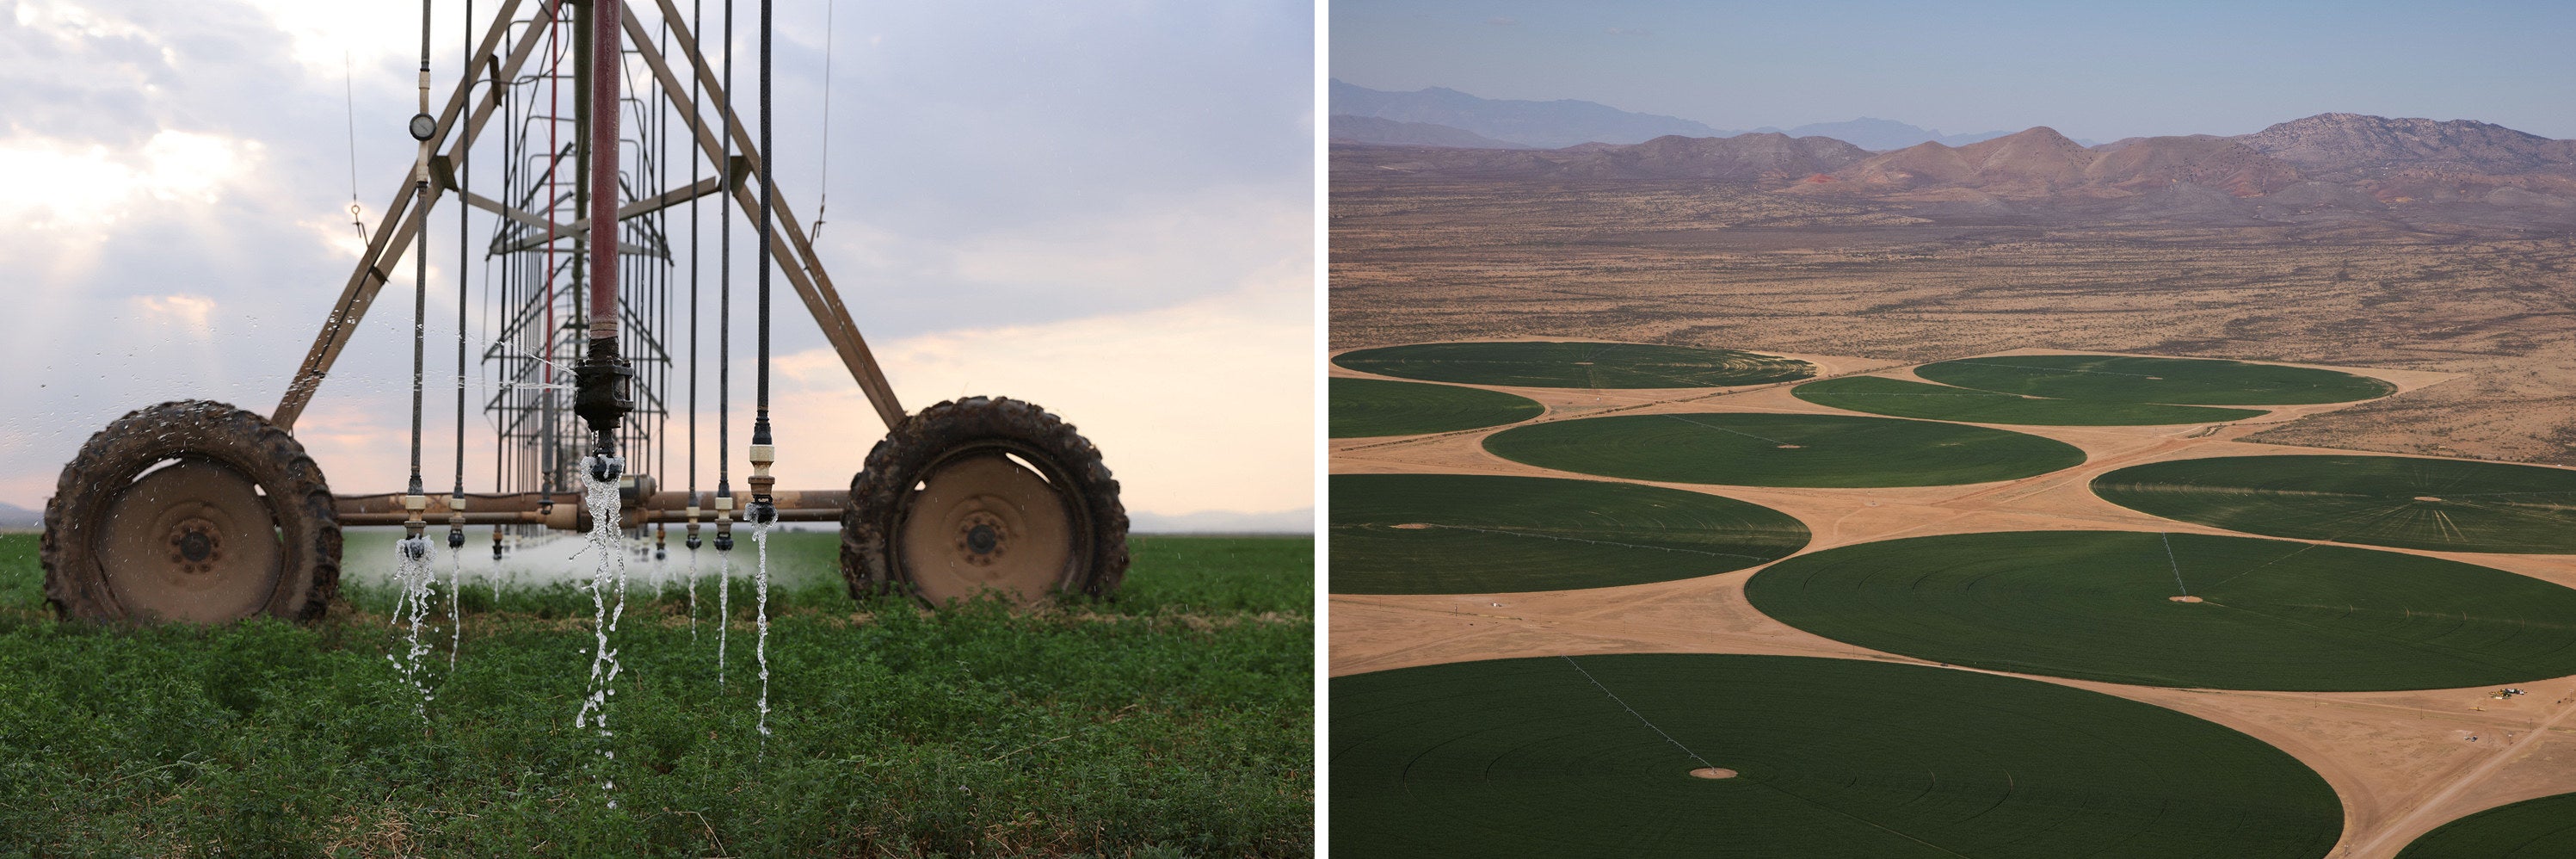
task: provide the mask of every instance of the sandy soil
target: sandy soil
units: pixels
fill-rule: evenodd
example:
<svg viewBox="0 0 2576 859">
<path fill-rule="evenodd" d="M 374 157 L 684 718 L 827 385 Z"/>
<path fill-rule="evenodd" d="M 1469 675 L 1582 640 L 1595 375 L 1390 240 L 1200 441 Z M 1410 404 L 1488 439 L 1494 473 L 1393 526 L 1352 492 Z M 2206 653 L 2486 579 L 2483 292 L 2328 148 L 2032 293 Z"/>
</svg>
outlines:
<svg viewBox="0 0 2576 859">
<path fill-rule="evenodd" d="M 2576 791 L 2576 676 L 2523 684 L 2530 694 L 2498 701 L 2487 687 L 2413 692 L 2291 693 L 2171 689 L 2033 677 L 2153 703 L 2228 725 L 2290 752 L 2325 777 L 2346 803 L 2346 835 L 2332 856 L 2385 857 L 2442 823 L 2485 808 L 2532 797 Z M 1845 645 L 1781 624 L 1756 611 L 1743 596 L 1746 570 L 1695 579 L 1590 590 L 1478 595 L 1332 595 L 1329 614 L 1329 672 L 1336 675 L 1478 659 L 1630 652 L 1746 653 L 1841 657 L 1924 664 L 1922 660 Z M 1749 500 L 1796 516 L 1816 534 L 1809 550 L 1901 537 L 1998 530 L 2109 529 L 2229 534 L 2219 529 L 2151 517 L 2101 500 L 2085 487 L 2099 473 L 2144 462 L 2221 455 L 2350 453 L 2340 449 L 2247 442 L 2246 436 L 2359 407 L 2338 404 L 2282 408 L 2265 417 L 2236 424 L 2126 428 L 2000 427 L 2065 441 L 2087 452 L 2085 466 L 2020 481 L 1897 489 L 1791 489 L 1652 484 Z M 1491 428 L 1403 439 L 1332 440 L 1332 472 L 1517 474 L 1594 479 L 1510 462 L 1482 451 Z M 1784 384 L 1724 390 L 1630 391 L 1500 388 L 1547 404 L 1544 422 L 1603 414 L 1712 410 L 1843 413 L 1795 399 Z M 2504 569 L 2576 588 L 2576 557 L 2416 552 Z M 2403 396 L 2457 382 L 2457 375 L 2435 370 L 2327 366 L 2390 381 Z M 1865 372 L 1902 377 L 1913 362 L 1802 354 L 1834 374 Z M 2062 350 L 2026 349 L 1978 354 L 2019 354 Z M 1973 356 L 1947 353 L 1923 361 Z M 1332 375 L 1365 377 L 1336 367 Z"/>
<path fill-rule="evenodd" d="M 2144 225 L 1941 222 L 1714 184 L 1439 181 L 1335 174 L 1330 211 L 1331 340 L 1334 348 L 1538 336 L 1861 356 L 1866 361 L 1930 362 L 2022 346 L 2391 368 L 2447 374 L 2450 382 L 2272 429 L 2255 442 L 2576 464 L 2576 341 L 2563 336 L 2576 309 L 2568 273 L 2576 267 L 2576 237 L 2463 227 L 2442 231 L 2347 225 L 2192 228 Z"/>
</svg>

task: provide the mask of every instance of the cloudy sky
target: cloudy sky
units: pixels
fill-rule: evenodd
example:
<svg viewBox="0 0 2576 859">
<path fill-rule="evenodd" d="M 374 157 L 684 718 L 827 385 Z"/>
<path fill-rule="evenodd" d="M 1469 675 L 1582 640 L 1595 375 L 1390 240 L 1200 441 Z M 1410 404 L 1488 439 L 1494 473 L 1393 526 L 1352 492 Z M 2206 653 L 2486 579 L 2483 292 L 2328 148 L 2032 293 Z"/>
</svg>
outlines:
<svg viewBox="0 0 2576 859">
<path fill-rule="evenodd" d="M 1133 511 L 1282 513 L 1312 506 L 1312 7 L 1301 2 L 896 3 L 778 0 L 775 101 L 779 185 L 807 221 L 828 193 L 820 253 L 908 409 L 966 394 L 1007 394 L 1064 414 L 1102 447 Z M 352 170 L 369 225 L 408 173 L 419 19 L 417 5 L 316 0 L 209 0 L 202 2 L 0 0 L 0 253 L 7 307 L 0 324 L 0 502 L 38 507 L 83 439 L 125 411 L 172 398 L 205 397 L 271 411 L 358 253 L 348 213 Z M 406 261 L 297 429 L 340 492 L 396 491 L 405 475 L 411 263 Z M 775 399 L 782 487 L 844 487 L 882 429 L 782 279 L 777 288 Z M 447 208 L 432 239 L 432 334 L 453 337 L 456 234 Z M 436 0 L 437 100 L 455 83 L 463 0 Z M 452 423 L 453 345 L 431 348 L 429 426 Z M 737 274 L 737 392 L 749 395 L 749 267 Z M 755 2 L 738 0 L 744 46 L 737 72 L 749 99 Z M 450 433 L 432 431 L 427 472 L 444 487 Z M 490 460 L 478 412 L 469 420 L 469 465 Z M 480 302 L 480 258 L 466 275 Z M 699 0 L 714 27 L 722 3 Z"/>
<path fill-rule="evenodd" d="M 2065 134 L 2105 141 L 2140 135 L 2249 133 L 2278 122 L 2331 111 L 2487 121 L 2554 138 L 2576 138 L 2576 4 L 2540 0 L 2428 3 L 2387 0 L 2289 0 L 2255 3 L 2195 0 L 2143 3 L 2087 3 L 2058 0 L 1819 0 L 1795 3 L 1680 0 L 1573 3 L 1499 0 L 1353 0 L 1332 6 L 1331 74 L 1351 83 L 1390 91 L 1442 85 L 1489 98 L 1593 100 L 1629 110 L 1685 117 L 1722 129 L 1784 127 L 1872 116 L 1958 133 L 2052 126 Z"/>
</svg>

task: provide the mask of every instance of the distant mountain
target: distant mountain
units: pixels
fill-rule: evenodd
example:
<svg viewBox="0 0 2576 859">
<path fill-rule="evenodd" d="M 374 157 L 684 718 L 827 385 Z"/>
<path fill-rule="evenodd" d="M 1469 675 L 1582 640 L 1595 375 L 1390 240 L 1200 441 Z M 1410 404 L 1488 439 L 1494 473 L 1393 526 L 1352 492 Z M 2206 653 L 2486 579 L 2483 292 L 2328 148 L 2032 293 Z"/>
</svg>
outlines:
<svg viewBox="0 0 2576 859">
<path fill-rule="evenodd" d="M 2576 141 L 2550 139 L 2483 122 L 2464 120 L 2441 121 L 2419 118 L 2389 118 L 2347 113 L 2325 113 L 2274 125 L 2255 133 L 2231 139 L 2318 175 L 2360 170 L 2445 166 L 2485 173 L 2517 173 L 2576 165 Z"/>
<path fill-rule="evenodd" d="M 1146 511 L 1135 511 L 1130 513 L 1130 530 L 1134 533 L 1151 534 L 1174 533 L 1301 534 L 1313 534 L 1315 529 L 1313 508 L 1300 509 L 1262 513 L 1248 513 L 1232 511 L 1209 511 L 1172 515 L 1158 514 Z"/>
<path fill-rule="evenodd" d="M 1779 132 L 1794 137 L 1821 136 L 1845 141 L 1867 150 L 1882 152 L 1900 149 L 1927 142 L 1936 142 L 1955 147 L 2004 136 L 2009 132 L 1995 131 L 1954 135 L 1944 135 L 1936 129 L 1926 129 L 1898 121 L 1863 117 L 1851 121 L 1809 124 L 1787 129 L 1768 127 L 1757 129 L 1758 132 Z"/>
<path fill-rule="evenodd" d="M 1799 190 L 1808 193 L 1902 192 L 1941 188 L 1967 189 L 2005 199 L 2054 197 L 2113 198 L 2184 184 L 2237 196 L 2259 195 L 2288 186 L 2301 178 L 2297 168 L 2231 140 L 2204 136 L 2135 138 L 2089 149 L 2047 127 L 2038 127 L 1957 148 L 1929 142 L 1867 159 L 1833 175 L 1838 184 L 1812 184 Z"/>
<path fill-rule="evenodd" d="M 1387 171 L 1484 178 L 1687 179 L 1753 182 L 1788 181 L 1839 169 L 1869 157 L 1869 153 L 1842 141 L 1819 137 L 1793 138 L 1775 132 L 1718 138 L 1666 136 L 1631 145 L 1593 143 L 1552 150 L 1496 150 L 1417 148 L 1370 152 L 1377 167 Z"/>
<path fill-rule="evenodd" d="M 2482 122 L 2322 114 L 2234 137 L 2203 135 L 2136 137 L 2091 147 L 2044 126 L 1955 146 L 1934 139 L 1875 154 L 1842 139 L 1765 132 L 1719 137 L 1664 136 L 1633 144 L 1588 143 L 1549 150 L 1335 146 L 1331 165 L 1336 177 L 1424 175 L 1455 179 L 1697 180 L 1748 184 L 1773 192 L 1849 203 L 1884 202 L 1916 216 L 2004 223 L 2063 217 L 2207 225 L 2374 220 L 2420 228 L 2464 225 L 2561 232 L 2576 228 L 2576 140 L 2553 140 Z"/>
<path fill-rule="evenodd" d="M 1590 142 L 1632 144 L 1667 135 L 1714 137 L 1729 134 L 1697 122 L 1666 116 L 1630 112 L 1592 102 L 1576 100 L 1535 101 L 1486 99 L 1437 86 L 1411 92 L 1380 91 L 1335 80 L 1331 80 L 1328 95 L 1331 114 L 1446 126 L 1501 141 L 1550 149 Z"/>
<path fill-rule="evenodd" d="M 0 503 L 0 528 L 33 528 L 42 526 L 42 512 L 18 507 L 5 503 Z"/>
<path fill-rule="evenodd" d="M 1418 122 L 1403 122 L 1376 117 L 1336 114 L 1330 117 L 1329 140 L 1358 143 L 1388 145 L 1411 145 L 1492 149 L 1527 149 L 1527 145 L 1497 140 L 1454 127 Z"/>
</svg>

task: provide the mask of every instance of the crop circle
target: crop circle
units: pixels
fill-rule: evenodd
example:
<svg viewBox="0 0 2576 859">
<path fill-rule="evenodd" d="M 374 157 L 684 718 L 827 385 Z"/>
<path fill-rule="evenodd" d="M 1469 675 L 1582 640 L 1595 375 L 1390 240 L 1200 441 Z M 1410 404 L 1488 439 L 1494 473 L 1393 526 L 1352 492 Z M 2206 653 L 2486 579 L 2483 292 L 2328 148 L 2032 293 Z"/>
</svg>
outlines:
<svg viewBox="0 0 2576 859">
<path fill-rule="evenodd" d="M 1485 439 L 1485 449 L 1501 457 L 1546 468 L 1630 479 L 1685 483 L 1791 487 L 1893 487 L 1965 484 L 2025 478 L 2079 465 L 2086 459 L 2081 450 L 2066 443 L 2022 433 L 1950 423 L 1841 415 L 1758 413 L 1693 413 L 1617 416 L 1548 422 L 1505 430 Z"/>
<path fill-rule="evenodd" d="M 1619 586 L 1713 575 L 1770 562 L 1803 548 L 1811 535 L 1797 519 L 1767 507 L 1713 495 L 1631 484 L 1553 478 L 1471 475 L 1333 475 L 1330 480 L 1331 591 L 1335 593 L 1501 593 Z"/>
<path fill-rule="evenodd" d="M 1888 416 L 1995 424 L 2058 426 L 2137 426 L 2232 422 L 2264 415 L 2262 410 L 2043 398 L 1874 376 L 1852 376 L 1806 383 L 1792 390 L 1793 395 L 1804 401 L 1835 408 Z"/>
<path fill-rule="evenodd" d="M 1811 377 L 1816 367 L 1802 360 L 1735 350 L 1628 343 L 1509 341 L 1501 342 L 1428 343 L 1356 350 L 1335 357 L 1334 363 L 1345 368 L 1382 375 L 1433 381 L 1529 387 L 1612 389 L 1726 387 L 1789 381 Z"/>
<path fill-rule="evenodd" d="M 2513 464 L 2407 457 L 2356 455 L 2272 455 L 2171 460 L 2123 468 L 2097 476 L 2090 486 L 2104 500 L 2156 516 L 2264 535 L 2408 548 L 2465 552 L 2559 554 L 2576 553 L 2576 471 Z"/>
<path fill-rule="evenodd" d="M 2576 673 L 2576 590 L 2492 568 L 2405 553 L 2245 537 L 2118 531 L 2027 531 L 1918 537 L 1835 548 L 1776 563 L 1748 580 L 1746 596 L 1758 610 L 1785 623 L 1838 641 L 1929 660 L 2004 671 L 2154 686 L 2295 691 L 2369 691 L 2448 688 L 2527 681 Z"/>
<path fill-rule="evenodd" d="M 1397 436 L 1428 434 L 1503 425 L 1539 416 L 1546 410 L 1540 403 L 1511 394 L 1465 387 L 1384 380 L 1335 377 L 1329 380 L 1329 435 L 1334 438 Z"/>
<path fill-rule="evenodd" d="M 1498 855 L 1987 857 L 2144 856 L 2319 857 L 2341 834 L 2342 809 L 2327 783 L 2289 755 L 2226 727 L 2148 704 L 2049 683 L 1972 672 L 1849 660 L 1750 655 L 1628 654 L 1465 662 L 1354 675 L 1332 679 L 1332 847 L 1352 856 L 1494 856 Z M 1700 769 L 1735 770 L 1734 778 L 1695 778 Z"/>
<path fill-rule="evenodd" d="M 2395 392 L 2395 386 L 2380 380 L 2339 371 L 2215 359 L 2080 355 L 2005 355 L 1937 362 L 1914 369 L 1915 376 L 1963 388 L 2071 400 L 2213 406 L 2326 404 L 2375 399 Z"/>
<path fill-rule="evenodd" d="M 2500 859 L 2576 856 L 2576 792 L 2530 799 L 2482 811 L 2453 821 L 2424 834 L 2398 854 L 2398 859 Z"/>
</svg>

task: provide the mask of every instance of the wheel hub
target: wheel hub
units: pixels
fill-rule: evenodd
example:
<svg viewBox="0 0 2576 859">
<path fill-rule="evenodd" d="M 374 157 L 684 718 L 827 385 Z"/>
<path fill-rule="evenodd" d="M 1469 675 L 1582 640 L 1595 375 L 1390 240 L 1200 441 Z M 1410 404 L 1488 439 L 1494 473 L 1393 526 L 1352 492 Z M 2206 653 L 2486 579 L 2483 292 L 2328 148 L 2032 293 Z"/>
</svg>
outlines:
<svg viewBox="0 0 2576 859">
<path fill-rule="evenodd" d="M 1003 522 L 988 512 L 978 511 L 967 516 L 963 522 L 964 528 L 959 535 L 958 547 L 966 552 L 965 562 L 978 566 L 990 566 L 1002 552 Z"/>
<path fill-rule="evenodd" d="M 169 560 L 178 566 L 181 573 L 200 574 L 211 572 L 215 563 L 221 559 L 220 538 L 213 523 L 201 518 L 192 518 L 178 524 L 168 538 L 173 551 Z"/>
<path fill-rule="evenodd" d="M 1075 555 L 1073 517 L 1057 488 L 1043 477 L 998 452 L 961 457 L 938 466 L 923 479 L 902 528 L 901 563 L 910 585 L 933 604 L 994 591 L 1023 604 L 1038 601 L 1062 585 Z"/>
<path fill-rule="evenodd" d="M 228 466 L 204 460 L 183 460 L 144 475 L 122 489 L 108 505 L 94 539 L 110 594 L 132 617 L 210 623 L 246 616 L 266 603 L 277 583 L 283 554 L 267 504 L 253 481 Z"/>
</svg>

